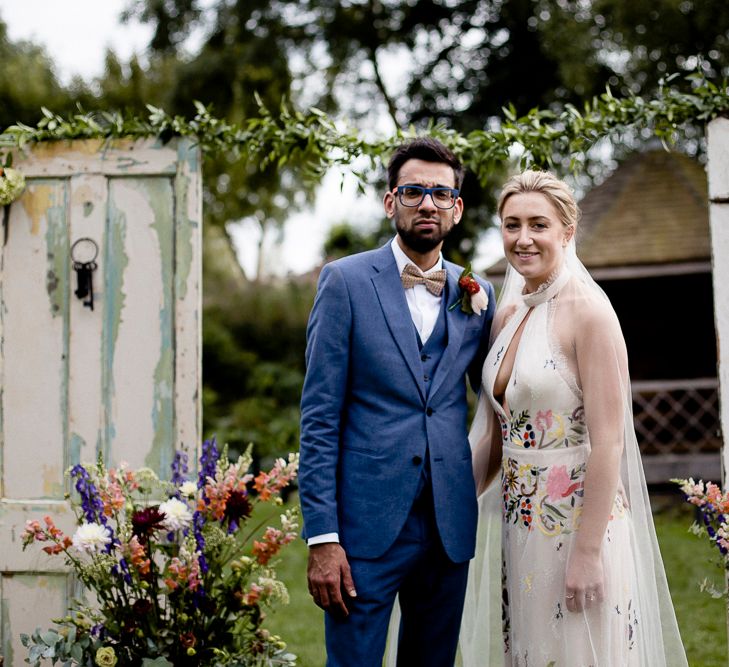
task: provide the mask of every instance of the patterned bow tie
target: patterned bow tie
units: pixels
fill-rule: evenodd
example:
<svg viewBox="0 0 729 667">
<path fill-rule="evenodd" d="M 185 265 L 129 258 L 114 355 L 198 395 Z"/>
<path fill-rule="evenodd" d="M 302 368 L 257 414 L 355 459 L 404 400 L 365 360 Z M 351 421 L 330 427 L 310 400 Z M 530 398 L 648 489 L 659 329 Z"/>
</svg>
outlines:
<svg viewBox="0 0 729 667">
<path fill-rule="evenodd" d="M 446 270 L 442 269 L 431 271 L 425 274 L 413 264 L 409 263 L 404 268 L 401 275 L 402 284 L 405 289 L 411 288 L 418 284 L 424 284 L 427 290 L 436 296 L 440 296 L 443 290 L 446 280 Z"/>
</svg>

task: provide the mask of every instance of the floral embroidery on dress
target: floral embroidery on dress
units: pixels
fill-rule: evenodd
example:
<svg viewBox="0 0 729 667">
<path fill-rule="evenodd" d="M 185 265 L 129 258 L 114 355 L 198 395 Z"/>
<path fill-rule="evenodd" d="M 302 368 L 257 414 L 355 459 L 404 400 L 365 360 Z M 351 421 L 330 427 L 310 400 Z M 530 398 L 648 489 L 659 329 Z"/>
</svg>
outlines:
<svg viewBox="0 0 729 667">
<path fill-rule="evenodd" d="M 628 649 L 631 650 L 635 647 L 635 638 L 638 622 L 632 599 L 628 601 L 627 637 Z"/>
<path fill-rule="evenodd" d="M 583 444 L 586 436 L 586 427 L 584 421 L 584 406 L 580 406 L 568 415 L 561 415 L 550 410 L 538 411 L 533 418 L 527 409 L 513 415 L 510 422 L 500 415 L 499 417 L 502 433 L 502 439 L 517 447 L 542 449 L 574 446 Z"/>
<path fill-rule="evenodd" d="M 573 466 L 569 471 L 566 465 L 540 466 L 528 464 L 519 464 L 514 458 L 505 458 L 502 468 L 502 490 L 504 514 L 503 518 L 505 522 L 523 526 L 529 530 L 536 524 L 541 532 L 549 536 L 571 533 L 578 528 L 583 490 L 583 486 L 586 464 L 582 462 Z"/>
</svg>

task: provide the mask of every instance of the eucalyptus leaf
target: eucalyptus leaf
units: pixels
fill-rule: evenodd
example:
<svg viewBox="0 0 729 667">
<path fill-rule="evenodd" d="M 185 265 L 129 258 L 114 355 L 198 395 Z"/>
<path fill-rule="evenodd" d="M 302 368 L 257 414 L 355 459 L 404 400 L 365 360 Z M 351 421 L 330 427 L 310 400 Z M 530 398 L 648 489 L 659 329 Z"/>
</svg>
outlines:
<svg viewBox="0 0 729 667">
<path fill-rule="evenodd" d="M 83 659 L 83 650 L 80 644 L 74 644 L 71 648 L 70 655 L 77 663 L 81 663 Z"/>
<path fill-rule="evenodd" d="M 41 640 L 48 646 L 53 646 L 57 642 L 60 637 L 58 633 L 52 630 L 49 630 L 41 634 Z"/>
</svg>

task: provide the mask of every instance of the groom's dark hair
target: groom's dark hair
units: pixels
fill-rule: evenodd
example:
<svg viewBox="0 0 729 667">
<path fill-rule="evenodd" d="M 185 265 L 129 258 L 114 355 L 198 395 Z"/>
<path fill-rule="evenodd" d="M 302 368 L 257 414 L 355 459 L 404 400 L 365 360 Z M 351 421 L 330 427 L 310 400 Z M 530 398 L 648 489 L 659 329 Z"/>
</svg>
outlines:
<svg viewBox="0 0 729 667">
<path fill-rule="evenodd" d="M 464 168 L 454 153 L 442 143 L 430 137 L 419 137 L 398 147 L 390 158 L 387 168 L 389 191 L 396 187 L 400 169 L 404 163 L 411 159 L 417 159 L 429 162 L 445 163 L 453 168 L 455 180 L 455 187 L 460 190 L 464 176 Z"/>
</svg>

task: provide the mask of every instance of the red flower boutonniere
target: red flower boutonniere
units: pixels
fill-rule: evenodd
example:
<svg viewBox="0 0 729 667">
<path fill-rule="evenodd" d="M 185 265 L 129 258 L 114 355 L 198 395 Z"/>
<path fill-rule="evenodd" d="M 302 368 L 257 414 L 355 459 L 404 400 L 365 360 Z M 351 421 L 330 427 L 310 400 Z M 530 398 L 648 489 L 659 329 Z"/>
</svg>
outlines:
<svg viewBox="0 0 729 667">
<path fill-rule="evenodd" d="M 488 296 L 485 291 L 473 276 L 470 263 L 469 263 L 460 275 L 458 282 L 460 290 L 460 296 L 449 308 L 450 312 L 460 305 L 462 311 L 468 314 L 473 314 L 480 315 L 482 311 L 486 309 L 488 305 Z"/>
</svg>

